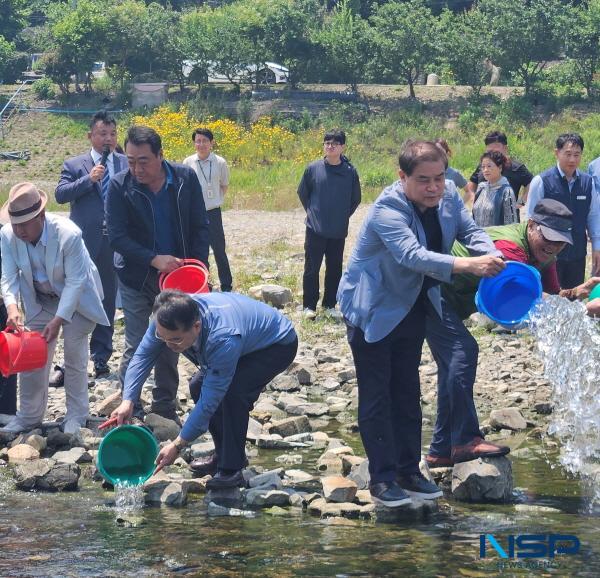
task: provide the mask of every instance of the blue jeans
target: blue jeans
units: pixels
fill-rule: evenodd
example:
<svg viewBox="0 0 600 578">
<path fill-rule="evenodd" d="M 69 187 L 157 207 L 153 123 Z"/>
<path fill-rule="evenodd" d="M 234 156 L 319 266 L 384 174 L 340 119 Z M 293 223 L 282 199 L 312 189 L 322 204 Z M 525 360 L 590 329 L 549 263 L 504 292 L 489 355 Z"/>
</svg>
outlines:
<svg viewBox="0 0 600 578">
<path fill-rule="evenodd" d="M 442 299 L 443 318 L 441 320 L 431 303 L 427 303 L 426 328 L 426 339 L 438 367 L 438 384 L 437 417 L 429 453 L 441 457 L 450 457 L 452 447 L 466 444 L 476 437 L 481 436 L 477 415 L 473 398 L 473 387 L 476 376 L 478 353 L 478 345 L 448 302 Z"/>
</svg>

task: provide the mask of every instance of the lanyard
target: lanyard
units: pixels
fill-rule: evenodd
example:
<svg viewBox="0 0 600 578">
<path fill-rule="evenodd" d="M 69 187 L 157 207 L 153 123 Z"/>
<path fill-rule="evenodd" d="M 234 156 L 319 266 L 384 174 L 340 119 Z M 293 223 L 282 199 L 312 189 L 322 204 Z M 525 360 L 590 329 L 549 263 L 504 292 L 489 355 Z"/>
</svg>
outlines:
<svg viewBox="0 0 600 578">
<path fill-rule="evenodd" d="M 209 173 L 208 180 L 205 173 L 202 167 L 202 162 L 199 158 L 198 160 L 198 165 L 204 179 L 208 186 L 211 186 L 212 172 L 212 161 L 209 161 Z"/>
</svg>

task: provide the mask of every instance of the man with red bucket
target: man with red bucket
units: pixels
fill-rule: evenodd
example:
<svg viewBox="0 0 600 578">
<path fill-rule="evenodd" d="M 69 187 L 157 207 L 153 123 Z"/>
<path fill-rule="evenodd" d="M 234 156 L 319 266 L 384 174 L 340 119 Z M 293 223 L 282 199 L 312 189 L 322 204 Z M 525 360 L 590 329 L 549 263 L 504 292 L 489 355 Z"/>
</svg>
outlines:
<svg viewBox="0 0 600 578">
<path fill-rule="evenodd" d="M 39 369 L 20 373 L 20 401 L 18 413 L 0 432 L 12 434 L 31 430 L 41 424 L 46 409 L 48 394 L 48 379 L 57 339 L 62 327 L 63 331 L 65 366 L 66 415 L 63 424 L 64 433 L 77 434 L 86 421 L 88 414 L 88 386 L 87 373 L 89 336 L 96 324 L 109 325 L 102 304 L 102 287 L 98 273 L 84 245 L 80 229 L 66 218 L 46 213 L 47 194 L 31 183 L 26 182 L 15 185 L 10 191 L 8 200 L 0 211 L 0 222 L 8 222 L 0 232 L 2 258 L 1 290 L 7 313 L 7 326 L 23 331 L 25 327 L 40 332 L 48 344 L 48 356 L 45 365 Z M 18 306 L 19 300 L 24 305 L 24 319 Z"/>
</svg>

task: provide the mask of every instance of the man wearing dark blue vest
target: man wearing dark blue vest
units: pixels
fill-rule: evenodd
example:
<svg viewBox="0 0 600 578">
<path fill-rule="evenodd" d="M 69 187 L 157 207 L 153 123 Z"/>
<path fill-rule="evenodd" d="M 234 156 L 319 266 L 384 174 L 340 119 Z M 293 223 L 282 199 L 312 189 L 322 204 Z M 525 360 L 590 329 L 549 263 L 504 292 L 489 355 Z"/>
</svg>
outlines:
<svg viewBox="0 0 600 578">
<path fill-rule="evenodd" d="M 117 286 L 116 275 L 113 262 L 113 251 L 110 246 L 105 220 L 104 204 L 109 182 L 111 177 L 127 168 L 127 158 L 114 150 L 117 144 L 117 129 L 115 119 L 105 111 L 98 111 L 91 119 L 88 137 L 91 144 L 91 150 L 65 161 L 55 193 L 56 201 L 61 204 L 70 203 L 70 218 L 81 229 L 84 242 L 92 260 L 98 269 L 104 292 L 103 306 L 110 323 L 109 327 L 98 324 L 92 333 L 90 341 L 90 356 L 94 363 L 95 377 L 106 376 L 110 371 L 107 363 L 112 353 L 112 342 L 114 327 L 115 301 Z"/>
<path fill-rule="evenodd" d="M 591 175 L 579 171 L 584 145 L 582 137 L 575 132 L 559 135 L 556 142 L 555 153 L 557 165 L 543 172 L 531 181 L 526 212 L 530 219 L 534 208 L 543 197 L 557 200 L 567 206 L 573 214 L 573 227 L 572 231 L 573 245 L 563 250 L 558 256 L 557 269 L 561 289 L 569 289 L 584 283 L 588 237 L 592 245 L 592 275 L 597 275 L 600 270 L 600 200 Z"/>
</svg>

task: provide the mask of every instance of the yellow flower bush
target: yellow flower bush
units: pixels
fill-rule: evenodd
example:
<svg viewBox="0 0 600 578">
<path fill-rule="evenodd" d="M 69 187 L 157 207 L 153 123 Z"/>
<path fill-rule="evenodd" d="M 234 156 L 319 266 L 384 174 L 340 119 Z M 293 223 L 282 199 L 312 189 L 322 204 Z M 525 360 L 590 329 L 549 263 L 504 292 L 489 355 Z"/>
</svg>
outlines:
<svg viewBox="0 0 600 578">
<path fill-rule="evenodd" d="M 193 118 L 184 104 L 176 112 L 167 106 L 162 106 L 147 116 L 133 116 L 132 124 L 146 125 L 156 130 L 162 139 L 165 158 L 179 162 L 194 152 L 191 136 L 194 129 L 198 127 L 208 128 L 213 132 L 215 139 L 215 150 L 227 159 L 231 165 L 247 168 L 255 167 L 259 165 L 265 166 L 285 160 L 298 164 L 305 164 L 319 155 L 320 148 L 313 146 L 298 146 L 298 137 L 284 127 L 273 125 L 271 117 L 263 117 L 247 128 L 232 120 L 207 118 L 200 120 Z"/>
</svg>

